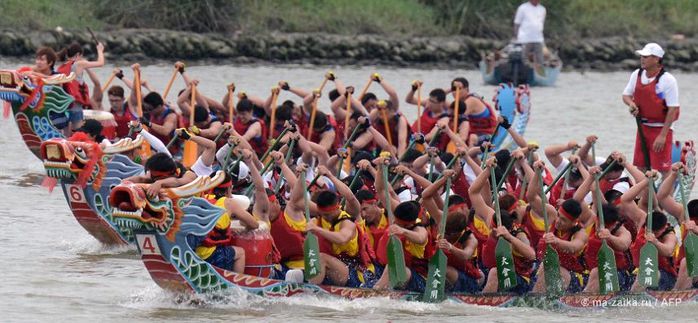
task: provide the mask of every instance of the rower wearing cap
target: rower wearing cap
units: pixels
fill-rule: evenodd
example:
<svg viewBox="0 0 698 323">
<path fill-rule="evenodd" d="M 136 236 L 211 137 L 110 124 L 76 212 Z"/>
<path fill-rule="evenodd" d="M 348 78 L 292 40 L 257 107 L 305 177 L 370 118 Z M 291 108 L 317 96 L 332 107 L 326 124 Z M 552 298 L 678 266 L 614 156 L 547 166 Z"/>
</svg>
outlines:
<svg viewBox="0 0 698 323">
<path fill-rule="evenodd" d="M 631 114 L 640 118 L 649 156 L 651 166 L 645 164 L 640 133 L 636 136 L 636 140 L 633 164 L 638 167 L 646 169 L 650 168 L 658 170 L 663 173 L 669 172 L 671 165 L 671 146 L 673 139 L 672 123 L 678 119 L 679 113 L 679 94 L 677 81 L 674 76 L 664 70 L 663 57 L 665 53 L 661 46 L 655 43 L 649 43 L 642 49 L 635 52 L 641 56 L 640 62 L 641 67 L 633 72 L 622 96 L 623 103 L 629 106 Z"/>
</svg>

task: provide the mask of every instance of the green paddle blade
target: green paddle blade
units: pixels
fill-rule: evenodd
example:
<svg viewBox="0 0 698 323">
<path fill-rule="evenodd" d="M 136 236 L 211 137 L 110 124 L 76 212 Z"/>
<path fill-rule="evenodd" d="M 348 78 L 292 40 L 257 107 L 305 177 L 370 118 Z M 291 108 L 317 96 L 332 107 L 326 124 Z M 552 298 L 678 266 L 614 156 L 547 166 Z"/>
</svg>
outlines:
<svg viewBox="0 0 698 323">
<path fill-rule="evenodd" d="M 694 277 L 698 276 L 698 236 L 691 232 L 689 232 L 684 242 L 684 246 L 685 250 L 687 270 L 689 277 Z"/>
<path fill-rule="evenodd" d="M 555 249 L 549 244 L 547 244 L 543 262 L 544 266 L 544 274 L 546 286 L 546 290 L 548 295 L 557 296 L 562 295 L 565 289 L 561 278 L 560 269 L 559 256 Z"/>
<path fill-rule="evenodd" d="M 304 262 L 304 276 L 305 280 L 309 280 L 316 276 L 320 273 L 320 256 L 318 240 L 315 234 L 309 232 L 306 236 L 304 243 L 304 253 L 305 257 Z"/>
<path fill-rule="evenodd" d="M 597 256 L 599 283 L 599 287 L 602 294 L 606 294 L 619 291 L 619 285 L 617 267 L 613 250 L 608 245 L 605 240 L 604 240 Z"/>
<path fill-rule="evenodd" d="M 498 240 L 495 251 L 495 255 L 497 263 L 498 289 L 501 292 L 509 290 L 517 285 L 516 275 L 512 250 L 511 243 L 502 237 L 501 236 Z"/>
<path fill-rule="evenodd" d="M 387 245 L 387 252 L 390 284 L 392 288 L 401 287 L 407 283 L 407 275 L 402 243 L 397 237 L 391 236 Z"/>
<path fill-rule="evenodd" d="M 423 296 L 423 302 L 439 302 L 445 300 L 445 281 L 447 261 L 447 257 L 442 250 L 438 250 L 430 260 L 426 286 Z"/>
<path fill-rule="evenodd" d="M 645 243 L 640 252 L 640 266 L 638 276 L 637 278 L 640 285 L 647 287 L 657 287 L 659 282 L 658 255 L 658 251 L 655 245 L 649 243 Z"/>
</svg>

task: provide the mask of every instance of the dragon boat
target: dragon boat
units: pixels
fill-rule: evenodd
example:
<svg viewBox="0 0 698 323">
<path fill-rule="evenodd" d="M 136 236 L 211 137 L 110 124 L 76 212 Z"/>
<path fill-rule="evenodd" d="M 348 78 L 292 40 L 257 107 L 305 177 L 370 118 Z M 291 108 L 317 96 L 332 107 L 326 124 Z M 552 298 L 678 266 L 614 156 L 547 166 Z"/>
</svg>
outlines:
<svg viewBox="0 0 698 323">
<path fill-rule="evenodd" d="M 237 273 L 216 267 L 201 259 L 187 242 L 187 237 L 191 235 L 204 237 L 212 230 L 224 210 L 195 195 L 222 183 L 224 174 L 219 172 L 213 177 L 200 177 L 193 182 L 179 188 L 163 189 L 158 197 L 150 198 L 145 195 L 148 184 L 123 183 L 113 188 L 109 197 L 114 223 L 133 231 L 141 258 L 152 279 L 163 289 L 178 293 L 224 293 L 228 290 L 237 289 L 265 297 L 285 297 L 302 294 L 321 295 L 351 299 L 379 297 L 415 301 L 421 301 L 423 294 L 393 290 L 378 290 L 289 282 L 251 275 L 247 267 L 244 273 Z M 698 289 L 683 291 L 650 291 L 639 293 L 591 294 L 572 294 L 559 297 L 536 294 L 519 295 L 503 293 L 491 294 L 472 294 L 452 293 L 447 295 L 448 301 L 467 304 L 506 307 L 531 307 L 551 309 L 600 308 L 619 306 L 676 304 L 682 302 L 698 302 Z M 246 261 L 267 256 L 264 250 L 246 249 Z M 253 235 L 266 236 L 268 228 L 261 226 Z M 687 150 L 685 156 L 695 159 L 695 151 Z"/>
<path fill-rule="evenodd" d="M 523 136 L 525 133 L 530 118 L 531 108 L 529 87 L 525 85 L 514 86 L 510 83 L 501 83 L 495 90 L 493 101 L 495 108 L 500 116 L 505 117 L 510 123 L 515 132 Z M 497 149 L 506 149 L 510 150 L 515 148 L 513 140 L 507 131 L 503 129 L 499 129 L 492 139 L 492 143 Z"/>
<path fill-rule="evenodd" d="M 15 71 L 7 70 L 0 70 L 0 100 L 5 101 L 3 115 L 8 118 L 11 111 L 20 132 L 21 137 L 31 152 L 41 159 L 40 147 L 41 143 L 51 139 L 64 137 L 60 130 L 53 124 L 53 120 L 67 117 L 70 104 L 74 101 L 73 97 L 66 93 L 61 85 L 71 81 L 76 77 L 72 72 L 69 76 L 58 74 L 44 78 L 23 76 Z"/>
<path fill-rule="evenodd" d="M 143 167 L 135 163 L 128 157 L 122 154 L 130 152 L 141 146 L 144 139 L 139 135 L 135 139 L 125 138 L 102 149 L 99 145 L 93 142 L 71 141 L 59 138 L 50 139 L 41 143 L 40 154 L 47 176 L 58 181 L 68 204 L 78 223 L 91 235 L 103 244 L 108 245 L 120 245 L 133 244 L 135 240 L 133 234 L 129 229 L 117 226 L 112 218 L 112 212 L 111 207 L 107 202 L 111 189 L 122 182 L 125 178 L 143 173 Z"/>
<path fill-rule="evenodd" d="M 496 85 L 509 82 L 516 85 L 525 84 L 532 86 L 554 86 L 562 68 L 562 63 L 558 56 L 554 53 L 546 54 L 545 61 L 541 69 L 537 71 L 523 59 L 523 48 L 521 44 L 510 44 L 501 50 L 486 54 L 479 63 L 479 69 L 485 83 L 492 85 Z"/>
</svg>

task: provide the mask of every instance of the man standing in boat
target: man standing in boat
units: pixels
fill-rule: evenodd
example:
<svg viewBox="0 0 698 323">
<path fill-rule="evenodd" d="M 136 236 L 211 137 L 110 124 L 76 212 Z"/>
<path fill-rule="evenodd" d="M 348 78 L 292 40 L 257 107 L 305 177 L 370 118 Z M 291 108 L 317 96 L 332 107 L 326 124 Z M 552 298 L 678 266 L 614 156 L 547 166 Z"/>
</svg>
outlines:
<svg viewBox="0 0 698 323">
<path fill-rule="evenodd" d="M 515 42 L 523 45 L 523 53 L 525 58 L 533 57 L 532 62 L 537 71 L 542 70 L 541 67 L 544 61 L 543 49 L 544 47 L 544 40 L 543 31 L 546 14 L 546 10 L 544 6 L 540 4 L 540 0 L 529 0 L 519 6 L 516 12 L 514 20 L 514 28 Z"/>
<path fill-rule="evenodd" d="M 677 81 L 674 76 L 664 70 L 662 62 L 665 52 L 657 43 L 649 43 L 641 50 L 635 52 L 642 57 L 640 61 L 641 67 L 633 72 L 628 83 L 623 92 L 622 100 L 629 108 L 632 115 L 639 119 L 641 126 L 638 130 L 635 147 L 633 164 L 642 169 L 655 169 L 660 171 L 663 175 L 671 169 L 671 145 L 673 141 L 672 123 L 679 118 L 679 94 Z M 647 147 L 643 147 L 642 135 L 644 135 L 644 141 Z M 646 165 L 645 158 L 649 159 L 650 165 Z"/>
</svg>

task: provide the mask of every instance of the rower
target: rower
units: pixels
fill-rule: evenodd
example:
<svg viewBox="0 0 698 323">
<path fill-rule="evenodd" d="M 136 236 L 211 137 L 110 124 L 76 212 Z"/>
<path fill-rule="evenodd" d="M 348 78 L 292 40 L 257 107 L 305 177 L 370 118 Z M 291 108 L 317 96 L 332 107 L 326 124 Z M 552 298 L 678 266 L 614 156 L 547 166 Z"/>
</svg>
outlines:
<svg viewBox="0 0 698 323">
<path fill-rule="evenodd" d="M 539 242 L 537 250 L 538 254 L 538 259 L 541 264 L 536 274 L 537 280 L 532 291 L 542 293 L 546 290 L 543 259 L 546 249 L 546 244 L 550 244 L 558 252 L 560 261 L 560 274 L 563 285 L 563 289 L 570 293 L 577 293 L 582 291 L 588 279 L 588 272 L 583 263 L 582 254 L 587 244 L 588 236 L 579 221 L 582 210 L 580 203 L 573 199 L 569 199 L 564 201 L 558 209 L 548 213 L 554 215 L 551 221 L 550 232 L 544 234 Z M 541 201 L 540 197 L 536 197 L 529 194 L 529 201 L 532 208 L 537 214 L 542 214 L 544 207 L 551 209 L 546 201 Z M 537 176 L 533 176 L 528 190 L 541 192 Z M 541 160 L 534 163 L 534 168 L 542 170 L 545 165 Z"/>
<path fill-rule="evenodd" d="M 386 137 L 391 145 L 397 148 L 398 156 L 400 156 L 406 151 L 411 134 L 411 130 L 405 117 L 397 111 L 397 104 L 393 103 L 393 101 L 387 100 L 388 101 L 381 100 L 376 105 L 375 111 L 371 113 L 371 123 L 374 128 L 385 137 Z"/>
<path fill-rule="evenodd" d="M 468 79 L 462 77 L 457 77 L 451 83 L 451 87 L 449 92 L 452 92 L 454 96 L 454 102 L 459 99 L 462 103 L 459 110 L 464 111 L 463 114 L 468 121 L 469 126 L 467 130 L 468 141 L 470 145 L 474 145 L 485 140 L 489 140 L 496 128 L 498 123 L 498 116 L 495 110 L 479 96 L 476 93 L 470 92 Z M 460 97 L 455 98 L 457 88 Z"/>
<path fill-rule="evenodd" d="M 364 189 L 358 191 L 355 195 L 361 206 L 360 220 L 356 220 L 357 226 L 361 227 L 367 233 L 367 237 L 373 250 L 376 250 L 379 240 L 385 233 L 388 227 L 388 220 L 385 213 L 385 209 L 380 207 L 374 192 Z"/>
<path fill-rule="evenodd" d="M 267 147 L 267 138 L 264 137 L 265 129 L 265 125 L 263 121 L 253 116 L 253 111 L 254 105 L 252 101 L 246 98 L 238 101 L 236 108 L 236 114 L 234 120 L 233 126 L 236 132 L 240 134 L 245 140 L 249 142 L 258 156 L 262 156 Z"/>
<path fill-rule="evenodd" d="M 128 123 L 138 119 L 136 115 L 132 111 L 128 103 L 125 99 L 124 88 L 117 85 L 115 85 L 110 87 L 107 93 L 110 106 L 110 111 L 114 117 L 116 124 L 116 138 L 123 138 L 127 137 L 129 130 Z M 120 78 L 123 78 L 123 73 L 115 75 Z"/>
<path fill-rule="evenodd" d="M 423 100 L 419 104 L 424 107 L 424 111 L 412 125 L 411 130 L 416 133 L 420 127 L 423 134 L 430 134 L 425 136 L 428 142 L 434 134 L 433 130 L 438 120 L 446 115 L 445 107 L 446 93 L 443 89 L 436 88 L 429 92 L 428 98 Z M 416 81 L 411 85 L 411 89 L 408 93 L 405 102 L 411 104 L 417 104 L 417 98 L 415 98 L 415 93 L 418 88 L 422 86 L 422 81 Z"/>
</svg>

